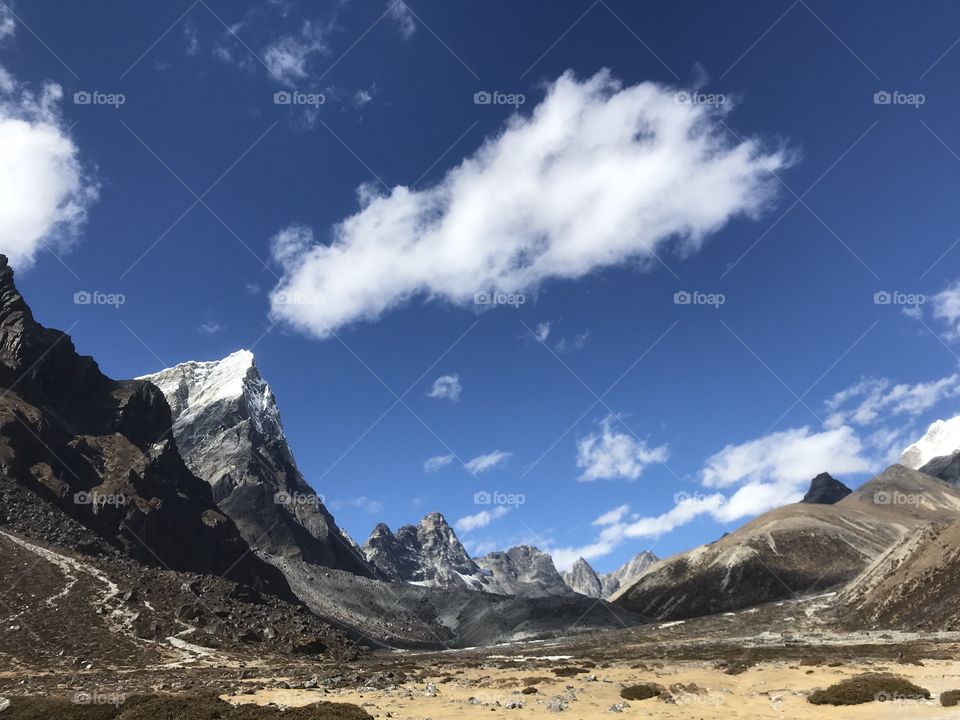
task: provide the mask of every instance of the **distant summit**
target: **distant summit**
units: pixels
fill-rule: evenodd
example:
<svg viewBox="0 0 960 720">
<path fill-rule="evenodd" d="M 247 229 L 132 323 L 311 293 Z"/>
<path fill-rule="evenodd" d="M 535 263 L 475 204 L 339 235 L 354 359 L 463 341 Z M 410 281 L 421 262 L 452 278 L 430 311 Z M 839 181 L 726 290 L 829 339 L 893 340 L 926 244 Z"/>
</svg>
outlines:
<svg viewBox="0 0 960 720">
<path fill-rule="evenodd" d="M 583 557 L 579 558 L 569 570 L 563 573 L 563 577 L 568 586 L 577 592 L 590 597 L 607 599 L 623 587 L 629 586 L 640 575 L 660 559 L 650 551 L 644 551 L 639 553 L 618 569 L 605 575 L 599 575 Z"/>
<path fill-rule="evenodd" d="M 901 457 L 901 462 L 904 466 L 914 469 L 918 469 L 930 462 L 935 458 L 949 456 L 960 449 L 960 415 L 946 420 L 937 420 L 930 425 L 924 436 L 904 450 Z"/>
<path fill-rule="evenodd" d="M 584 558 L 580 556 L 569 570 L 562 573 L 563 578 L 567 585 L 576 592 L 594 598 L 602 597 L 602 581 L 594 569 Z"/>
<path fill-rule="evenodd" d="M 841 500 L 852 493 L 851 489 L 825 472 L 816 476 L 811 482 L 810 488 L 801 501 L 801 502 L 811 504 L 833 504 Z"/>
<path fill-rule="evenodd" d="M 481 589 L 484 577 L 480 567 L 472 560 L 453 529 L 440 512 L 432 512 L 423 518 L 418 525 L 407 525 L 400 528 L 394 534 L 386 524 L 378 524 L 362 548 L 369 563 L 385 578 L 392 581 L 449 589 Z"/>
<path fill-rule="evenodd" d="M 535 547 L 524 545 L 520 545 L 503 552 L 492 552 L 480 558 L 476 562 L 486 573 L 485 587 L 487 591 L 503 595 L 526 597 L 573 596 L 575 592 L 568 585 L 557 570 L 551 556 Z"/>
</svg>

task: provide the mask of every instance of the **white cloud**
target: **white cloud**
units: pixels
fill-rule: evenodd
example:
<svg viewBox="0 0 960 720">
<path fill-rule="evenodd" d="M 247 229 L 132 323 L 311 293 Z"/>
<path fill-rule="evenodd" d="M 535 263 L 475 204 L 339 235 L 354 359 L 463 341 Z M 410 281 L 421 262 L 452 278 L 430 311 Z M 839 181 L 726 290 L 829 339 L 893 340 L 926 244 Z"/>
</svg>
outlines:
<svg viewBox="0 0 960 720">
<path fill-rule="evenodd" d="M 462 387 L 458 374 L 439 376 L 434 382 L 428 394 L 428 397 L 440 399 L 448 399 L 456 403 L 462 393 Z"/>
<path fill-rule="evenodd" d="M 706 487 L 731 489 L 730 495 L 718 490 L 711 493 L 677 493 L 673 508 L 661 514 L 643 517 L 629 516 L 629 505 L 621 505 L 598 517 L 593 524 L 602 528 L 597 536 L 588 545 L 551 550 L 558 567 L 571 565 L 580 555 L 589 560 L 607 555 L 629 539 L 658 538 L 700 517 L 709 517 L 722 524 L 735 522 L 799 500 L 813 477 L 823 471 L 839 474 L 866 472 L 874 469 L 872 462 L 864 457 L 862 444 L 850 427 L 843 427 L 812 434 L 808 428 L 793 429 L 752 440 L 739 445 L 729 445 L 708 459 L 701 473 L 701 480 Z"/>
<path fill-rule="evenodd" d="M 432 457 L 426 460 L 423 465 L 424 469 L 427 473 L 433 473 L 450 464 L 451 464 L 455 457 L 452 453 L 448 455 L 445 455 Z"/>
<path fill-rule="evenodd" d="M 577 467 L 584 471 L 578 479 L 582 481 L 623 478 L 633 480 L 638 479 L 649 464 L 664 463 L 669 457 L 668 447 L 664 445 L 654 448 L 628 434 L 614 429 L 620 421 L 617 416 L 611 414 L 601 421 L 601 433 L 592 433 L 578 441 Z"/>
<path fill-rule="evenodd" d="M 960 396 L 960 372 L 933 381 L 914 384 L 894 384 L 887 378 L 867 378 L 837 393 L 825 403 L 830 415 L 825 422 L 828 427 L 837 427 L 849 423 L 861 426 L 871 425 L 879 420 L 889 421 L 895 417 L 903 415 L 915 417 L 930 409 L 943 400 Z"/>
<path fill-rule="evenodd" d="M 200 48 L 199 43 L 198 28 L 191 18 L 189 18 L 183 23 L 182 30 L 183 37 L 186 42 L 185 54 L 189 56 L 194 56 L 198 54 Z"/>
<path fill-rule="evenodd" d="M 503 545 L 493 540 L 467 540 L 463 542 L 464 547 L 468 550 L 469 554 L 474 558 L 482 556 L 494 551 L 503 546 Z"/>
<path fill-rule="evenodd" d="M 758 215 L 777 188 L 771 173 L 789 163 L 784 151 L 764 152 L 755 140 L 734 143 L 724 125 L 720 108 L 676 101 L 674 88 L 652 83 L 623 87 L 604 71 L 582 82 L 569 71 L 549 87 L 546 98 L 526 117 L 514 115 L 503 131 L 447 173 L 436 185 L 420 190 L 399 186 L 382 195 L 371 184 L 359 188 L 360 210 L 333 227 L 330 243 L 316 241 L 309 230 L 299 233 L 297 246 L 284 246 L 274 257 L 285 271 L 272 300 L 272 316 L 316 337 L 325 337 L 338 328 L 357 321 L 373 321 L 392 309 L 421 298 L 472 306 L 478 290 L 533 294 L 547 280 L 576 279 L 601 269 L 627 263 L 646 266 L 664 243 L 673 242 L 683 252 L 691 252 L 734 217 Z M 326 297 L 326 303 L 296 305 L 277 301 L 288 295 Z"/>
<path fill-rule="evenodd" d="M 701 473 L 703 484 L 707 487 L 724 488 L 735 484 L 772 481 L 790 483 L 806 482 L 824 470 L 836 474 L 865 472 L 871 469 L 870 463 L 862 457 L 863 446 L 852 428 L 844 426 L 813 434 L 807 426 L 775 433 L 737 445 L 729 445 L 709 458 Z"/>
<path fill-rule="evenodd" d="M 933 297 L 933 316 L 949 326 L 945 336 L 954 341 L 960 339 L 960 280 Z"/>
<path fill-rule="evenodd" d="M 561 354 L 574 351 L 582 350 L 586 345 L 589 339 L 590 335 L 588 330 L 570 339 L 565 337 L 560 339 L 555 346 L 556 351 Z"/>
<path fill-rule="evenodd" d="M 0 8 L 0 42 L 15 34 L 16 26 L 14 17 L 9 7 L 3 4 Z"/>
<path fill-rule="evenodd" d="M 464 467 L 472 474 L 477 475 L 488 471 L 503 463 L 512 456 L 512 453 L 498 450 L 475 457 L 468 461 Z"/>
<path fill-rule="evenodd" d="M 534 331 L 534 335 L 537 340 L 542 343 L 546 341 L 550 335 L 552 324 L 549 322 L 538 323 Z"/>
<path fill-rule="evenodd" d="M 63 93 L 59 85 L 47 82 L 38 93 L 24 89 L 6 69 L 0 67 L 0 251 L 8 256 L 12 264 L 22 269 L 31 266 L 41 249 L 64 249 L 77 239 L 85 224 L 89 206 L 98 198 L 98 187 L 80 163 L 79 150 L 58 110 Z M 14 32 L 10 13 L 5 10 L 0 16 L 0 40 Z"/>
<path fill-rule="evenodd" d="M 282 83 L 292 86 L 308 77 L 309 61 L 314 54 L 327 54 L 329 50 L 323 36 L 324 32 L 309 21 L 305 21 L 299 34 L 283 36 L 266 47 L 263 53 L 263 58 L 268 70 L 272 76 Z"/>
<path fill-rule="evenodd" d="M 222 332 L 227 328 L 215 321 L 208 321 L 197 327 L 197 332 L 203 335 L 214 335 Z"/>
<path fill-rule="evenodd" d="M 512 509 L 508 506 L 500 505 L 491 510 L 485 510 L 478 513 L 461 518 L 454 523 L 454 527 L 458 532 L 467 533 L 480 528 L 487 527 L 491 522 L 504 516 Z"/>
<path fill-rule="evenodd" d="M 354 105 L 358 108 L 361 108 L 370 103 L 374 99 L 375 91 L 375 85 L 368 89 L 360 89 L 354 94 L 353 101 Z"/>
<path fill-rule="evenodd" d="M 387 0 L 391 3 L 388 8 L 387 15 L 394 21 L 398 28 L 402 37 L 406 40 L 410 39 L 415 33 L 417 28 L 414 17 L 409 7 L 401 0 Z"/>
<path fill-rule="evenodd" d="M 628 511 L 629 513 L 629 505 L 624 504 L 603 514 L 593 521 L 593 525 L 602 526 L 610 525 L 620 523 Z"/>
</svg>

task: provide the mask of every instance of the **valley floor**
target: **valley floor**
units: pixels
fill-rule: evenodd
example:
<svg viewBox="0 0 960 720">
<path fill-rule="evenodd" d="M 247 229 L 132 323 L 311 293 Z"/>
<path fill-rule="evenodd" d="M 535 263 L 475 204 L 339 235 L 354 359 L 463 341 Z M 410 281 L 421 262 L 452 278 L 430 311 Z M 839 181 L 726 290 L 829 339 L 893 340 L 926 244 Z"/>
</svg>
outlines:
<svg viewBox="0 0 960 720">
<path fill-rule="evenodd" d="M 576 659 L 542 664 L 538 662 L 470 667 L 424 664 L 421 679 L 392 688 L 331 691 L 266 689 L 231 699 L 236 702 L 298 706 L 324 700 L 355 703 L 377 718 L 449 720 L 490 717 L 491 710 L 526 717 L 557 716 L 556 708 L 566 706 L 565 715 L 574 718 L 596 718 L 619 714 L 636 717 L 699 719 L 833 718 L 854 719 L 942 718 L 959 714 L 939 705 L 938 694 L 958 687 L 958 664 L 951 661 L 929 661 L 920 666 L 878 662 L 810 666 L 791 661 L 763 662 L 737 675 L 729 675 L 709 662 L 656 663 L 650 666 L 620 664 L 590 669 L 572 678 L 557 678 L 550 668 L 584 666 Z M 896 699 L 850 707 L 815 706 L 806 701 L 807 693 L 868 670 L 888 670 L 932 691 L 932 701 Z M 657 698 L 625 702 L 620 696 L 620 688 L 643 682 L 655 682 L 667 687 L 682 684 L 695 692 L 676 691 L 667 702 Z M 528 683 L 535 683 L 536 694 L 523 694 Z"/>
<path fill-rule="evenodd" d="M 9 667 L 0 672 L 0 699 L 28 695 L 99 698 L 121 697 L 140 692 L 212 692 L 237 705 L 276 705 L 297 707 L 321 701 L 353 704 L 377 718 L 449 720 L 490 717 L 491 710 L 521 717 L 556 716 L 578 718 L 621 716 L 697 719 L 832 718 L 940 718 L 960 716 L 960 710 L 940 707 L 939 694 L 960 688 L 960 633 L 839 632 L 829 611 L 831 595 L 773 604 L 739 613 L 559 639 L 444 652 L 377 652 L 345 663 L 313 662 L 282 657 L 246 657 L 224 652 L 168 658 L 152 666 L 135 669 L 105 666 L 26 673 Z M 814 706 L 806 700 L 810 692 L 864 672 L 887 673 L 906 678 L 931 692 L 931 700 L 897 698 L 851 707 Z M 643 683 L 655 683 L 667 690 L 665 697 L 623 702 L 621 689 Z"/>
</svg>

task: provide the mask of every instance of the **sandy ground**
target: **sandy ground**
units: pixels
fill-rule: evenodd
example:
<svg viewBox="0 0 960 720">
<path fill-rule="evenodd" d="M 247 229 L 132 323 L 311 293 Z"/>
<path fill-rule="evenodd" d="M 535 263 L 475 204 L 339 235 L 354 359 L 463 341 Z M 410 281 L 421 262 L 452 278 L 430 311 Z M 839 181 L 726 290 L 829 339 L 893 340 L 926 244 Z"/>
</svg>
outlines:
<svg viewBox="0 0 960 720">
<path fill-rule="evenodd" d="M 225 698 L 234 702 L 299 706 L 323 699 L 358 704 L 375 717 L 402 720 L 459 720 L 490 717 L 491 711 L 522 717 L 558 717 L 558 712 L 548 710 L 548 703 L 557 696 L 567 696 L 568 706 L 559 717 L 590 718 L 614 716 L 694 720 L 744 718 L 749 720 L 827 718 L 886 720 L 911 720 L 915 718 L 960 718 L 960 708 L 943 708 L 937 697 L 943 691 L 960 688 L 960 662 L 928 661 L 921 666 L 896 664 L 834 667 L 806 667 L 789 661 L 759 664 L 738 675 L 729 675 L 707 663 L 677 663 L 650 670 L 636 669 L 623 665 L 594 669 L 573 678 L 556 678 L 550 670 L 542 667 L 533 672 L 518 669 L 477 667 L 445 672 L 438 666 L 435 679 L 426 667 L 423 681 L 385 690 L 261 690 L 253 694 Z M 847 707 L 814 706 L 806 701 L 806 694 L 861 672 L 881 671 L 903 676 L 932 692 L 931 701 L 898 700 Z M 665 686 L 694 683 L 708 692 L 704 694 L 677 694 L 675 704 L 655 698 L 642 701 L 630 701 L 620 714 L 610 710 L 613 705 L 625 702 L 619 697 L 622 686 L 651 681 Z M 538 694 L 521 694 L 525 679 L 532 676 L 547 678 L 537 684 Z M 575 660 L 556 663 L 576 667 Z M 508 708 L 509 703 L 523 703 L 521 708 Z M 431 695 L 430 681 L 436 685 L 435 696 Z"/>
</svg>

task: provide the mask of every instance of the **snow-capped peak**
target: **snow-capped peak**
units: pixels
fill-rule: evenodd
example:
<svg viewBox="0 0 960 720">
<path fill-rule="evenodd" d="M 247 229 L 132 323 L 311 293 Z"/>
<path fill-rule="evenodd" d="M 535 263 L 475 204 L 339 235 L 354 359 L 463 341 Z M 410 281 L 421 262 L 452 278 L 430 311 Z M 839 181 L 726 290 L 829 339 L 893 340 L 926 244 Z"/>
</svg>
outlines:
<svg viewBox="0 0 960 720">
<path fill-rule="evenodd" d="M 925 435 L 919 440 L 906 448 L 903 452 L 901 458 L 901 464 L 912 469 L 918 469 L 934 458 L 951 455 L 960 449 L 960 415 L 946 420 L 938 420 L 930 425 Z"/>
<path fill-rule="evenodd" d="M 220 360 L 201 362 L 193 361 L 182 363 L 154 374 L 137 378 L 152 382 L 165 394 L 171 407 L 175 429 L 190 425 L 211 407 L 242 401 L 246 406 L 242 411 L 258 431 L 267 437 L 283 438 L 284 434 L 276 402 L 272 391 L 258 370 L 253 353 L 245 349 L 241 349 Z"/>
</svg>

